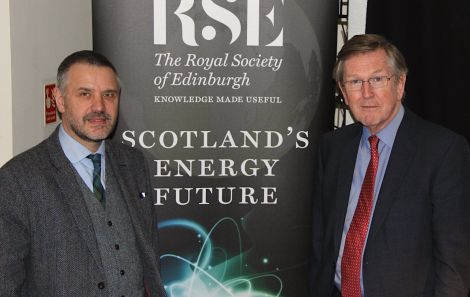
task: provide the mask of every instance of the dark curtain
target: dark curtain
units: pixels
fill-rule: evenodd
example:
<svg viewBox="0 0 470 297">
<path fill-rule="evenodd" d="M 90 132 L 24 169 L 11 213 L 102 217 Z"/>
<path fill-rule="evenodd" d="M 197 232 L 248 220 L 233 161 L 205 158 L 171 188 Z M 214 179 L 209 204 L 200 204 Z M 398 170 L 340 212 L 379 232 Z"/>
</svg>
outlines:
<svg viewBox="0 0 470 297">
<path fill-rule="evenodd" d="M 470 141 L 470 80 L 470 0 L 368 0 L 366 32 L 379 34 L 383 35 L 395 44 L 402 52 L 407 60 L 409 71 L 404 104 L 416 113 L 429 120 L 442 125 L 463 135 Z"/>
</svg>

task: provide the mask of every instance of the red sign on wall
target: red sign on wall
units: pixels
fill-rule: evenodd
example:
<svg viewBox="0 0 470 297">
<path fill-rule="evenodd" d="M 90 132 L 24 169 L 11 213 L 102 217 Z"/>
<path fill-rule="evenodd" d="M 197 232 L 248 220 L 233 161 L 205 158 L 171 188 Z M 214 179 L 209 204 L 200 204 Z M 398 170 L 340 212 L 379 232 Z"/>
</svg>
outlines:
<svg viewBox="0 0 470 297">
<path fill-rule="evenodd" d="M 56 85 L 54 84 L 48 84 L 44 86 L 45 112 L 45 124 L 55 123 L 57 120 L 57 111 L 55 99 L 53 95 L 53 91 Z"/>
</svg>

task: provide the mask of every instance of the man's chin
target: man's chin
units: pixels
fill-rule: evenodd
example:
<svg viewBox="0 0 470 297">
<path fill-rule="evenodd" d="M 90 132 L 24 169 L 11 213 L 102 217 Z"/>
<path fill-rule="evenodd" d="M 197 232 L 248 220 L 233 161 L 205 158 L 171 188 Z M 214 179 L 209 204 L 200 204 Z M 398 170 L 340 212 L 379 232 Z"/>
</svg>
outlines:
<svg viewBox="0 0 470 297">
<path fill-rule="evenodd" d="M 97 134 L 87 135 L 88 138 L 92 141 L 96 142 L 100 142 L 108 138 L 110 134 L 111 133 L 106 133 L 102 134 Z"/>
<path fill-rule="evenodd" d="M 86 131 L 84 131 L 85 136 L 91 140 L 97 141 L 98 142 L 106 139 L 110 136 L 112 131 L 114 129 L 108 126 L 94 126 L 96 127 L 92 127 Z"/>
<path fill-rule="evenodd" d="M 112 132 L 106 131 L 102 131 L 104 132 L 94 133 L 90 132 L 77 134 L 82 140 L 89 142 L 93 142 L 98 143 L 108 138 L 111 133 Z"/>
</svg>

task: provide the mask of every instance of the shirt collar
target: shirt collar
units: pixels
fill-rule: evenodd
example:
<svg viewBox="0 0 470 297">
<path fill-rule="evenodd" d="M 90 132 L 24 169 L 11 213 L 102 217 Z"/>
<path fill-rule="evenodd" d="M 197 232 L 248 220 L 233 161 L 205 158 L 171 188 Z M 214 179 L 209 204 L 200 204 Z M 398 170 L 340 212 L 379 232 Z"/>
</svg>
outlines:
<svg viewBox="0 0 470 297">
<path fill-rule="evenodd" d="M 390 123 L 383 129 L 377 133 L 377 135 L 381 142 L 391 148 L 393 145 L 395 137 L 404 115 L 404 107 L 401 105 L 399 110 Z M 368 144 L 368 137 L 372 135 L 369 130 L 363 125 L 362 142 Z"/>
<path fill-rule="evenodd" d="M 72 164 L 78 163 L 89 155 L 93 153 L 88 150 L 88 149 L 73 138 L 66 132 L 62 125 L 60 125 L 59 132 L 59 141 L 62 148 L 66 156 Z M 100 146 L 95 153 L 98 153 L 105 157 L 105 141 L 102 141 Z"/>
</svg>

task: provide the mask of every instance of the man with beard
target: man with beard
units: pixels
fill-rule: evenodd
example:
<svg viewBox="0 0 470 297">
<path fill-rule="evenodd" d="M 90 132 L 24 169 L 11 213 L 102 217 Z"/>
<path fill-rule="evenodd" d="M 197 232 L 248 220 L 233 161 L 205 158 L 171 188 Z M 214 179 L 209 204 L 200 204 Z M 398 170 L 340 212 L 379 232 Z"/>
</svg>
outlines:
<svg viewBox="0 0 470 297">
<path fill-rule="evenodd" d="M 106 140 L 113 130 L 116 124 L 120 94 L 120 84 L 116 69 L 104 56 L 92 51 L 78 51 L 65 58 L 58 68 L 57 85 L 54 94 L 62 120 L 61 124 L 50 137 L 38 145 L 14 158 L 0 169 L 0 296 L 165 296 L 160 275 L 156 224 L 148 169 L 142 154 L 121 144 Z"/>
</svg>

